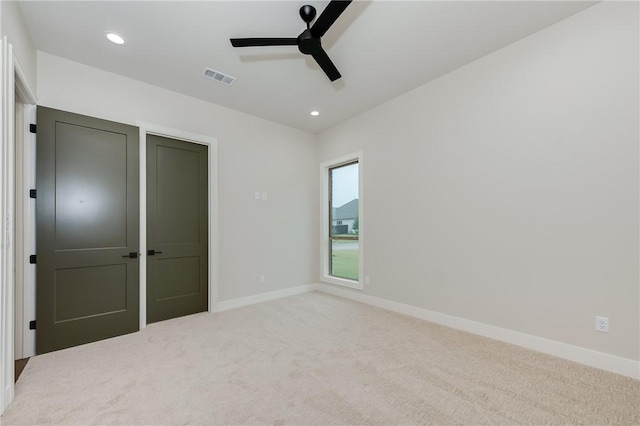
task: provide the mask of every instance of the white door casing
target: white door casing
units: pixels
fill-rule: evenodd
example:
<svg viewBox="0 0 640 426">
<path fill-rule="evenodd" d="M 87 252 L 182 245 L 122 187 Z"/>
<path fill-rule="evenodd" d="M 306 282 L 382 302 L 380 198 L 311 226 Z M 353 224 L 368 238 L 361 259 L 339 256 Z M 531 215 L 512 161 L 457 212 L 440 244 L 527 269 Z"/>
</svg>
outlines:
<svg viewBox="0 0 640 426">
<path fill-rule="evenodd" d="M 147 326 L 146 299 L 147 260 L 146 256 L 147 250 L 147 215 L 146 202 L 147 198 L 146 161 L 147 144 L 146 139 L 147 134 L 151 134 L 175 139 L 208 146 L 208 172 L 209 194 L 208 198 L 209 212 L 208 220 L 209 234 L 209 263 L 208 274 L 209 292 L 208 311 L 213 312 L 217 311 L 218 295 L 218 212 L 217 208 L 218 202 L 217 173 L 217 139 L 209 136 L 192 133 L 148 123 L 138 122 L 140 134 L 139 138 L 140 152 L 140 187 L 139 191 L 140 197 L 140 269 L 140 330 Z"/>
<path fill-rule="evenodd" d="M 13 272 L 14 268 L 13 249 L 13 237 L 14 163 L 13 136 L 15 115 L 13 55 L 11 46 L 4 36 L 0 53 L 0 97 L 2 101 L 0 112 L 0 259 L 0 355 L 1 359 L 0 368 L 0 412 L 3 412 L 12 400 L 14 393 L 14 288 Z"/>
<path fill-rule="evenodd" d="M 8 406 L 14 397 L 14 371 L 15 313 L 14 296 L 15 276 L 14 235 L 25 232 L 32 236 L 36 228 L 30 229 L 28 225 L 14 230 L 14 213 L 16 176 L 15 163 L 15 147 L 23 141 L 15 141 L 15 106 L 16 92 L 22 103 L 29 104 L 24 107 L 24 124 L 34 118 L 36 98 L 30 87 L 24 71 L 7 38 L 1 40 L 0 53 L 0 220 L 0 415 Z M 29 356 L 29 336 L 26 332 L 23 336 L 22 356 Z M 33 313 L 29 311 L 29 302 L 25 301 L 24 318 L 32 318 Z M 34 274 L 30 274 L 30 284 L 25 284 L 25 288 L 35 288 Z M 23 131 L 24 140 L 36 141 L 34 137 Z M 31 170 L 31 166 L 23 163 L 23 170 Z M 35 297 L 33 297 L 33 306 L 35 306 Z"/>
</svg>

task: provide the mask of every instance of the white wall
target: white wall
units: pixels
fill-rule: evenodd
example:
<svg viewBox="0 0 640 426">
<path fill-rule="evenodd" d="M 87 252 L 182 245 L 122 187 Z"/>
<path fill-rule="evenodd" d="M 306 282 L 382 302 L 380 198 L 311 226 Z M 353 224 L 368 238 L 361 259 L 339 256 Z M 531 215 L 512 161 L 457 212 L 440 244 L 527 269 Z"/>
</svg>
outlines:
<svg viewBox="0 0 640 426">
<path fill-rule="evenodd" d="M 141 121 L 218 138 L 219 180 L 219 297 L 221 301 L 313 283 L 317 274 L 317 225 L 318 216 L 316 139 L 314 135 L 110 73 L 38 51 L 38 96 L 40 105 L 133 125 Z M 267 192 L 267 201 L 255 201 L 255 191 Z M 266 283 L 259 284 L 259 275 L 266 275 Z"/>
<path fill-rule="evenodd" d="M 24 71 L 29 85 L 32 90 L 36 91 L 36 50 L 27 31 L 22 14 L 19 7 L 18 2 L 1 0 L 0 3 L 0 13 L 1 19 L 0 21 L 1 35 L 7 37 L 9 42 L 13 45 L 13 51 Z"/>
<path fill-rule="evenodd" d="M 319 163 L 361 149 L 364 153 L 366 222 L 360 224 L 367 236 L 365 250 L 365 273 L 371 280 L 363 292 L 374 296 L 634 360 L 639 360 L 639 213 L 639 79 L 638 3 L 606 1 L 322 133 L 319 137 L 318 159 Z M 594 331 L 595 315 L 610 317 L 610 334 Z"/>
</svg>

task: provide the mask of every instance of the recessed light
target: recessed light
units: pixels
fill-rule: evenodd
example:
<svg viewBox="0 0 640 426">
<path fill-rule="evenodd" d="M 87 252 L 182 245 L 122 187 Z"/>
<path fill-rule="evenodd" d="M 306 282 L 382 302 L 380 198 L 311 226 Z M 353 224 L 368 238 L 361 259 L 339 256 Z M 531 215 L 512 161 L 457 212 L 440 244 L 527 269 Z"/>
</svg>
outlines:
<svg viewBox="0 0 640 426">
<path fill-rule="evenodd" d="M 319 111 L 313 110 L 315 111 L 311 111 L 310 114 L 312 116 L 318 116 L 320 114 Z"/>
<path fill-rule="evenodd" d="M 106 36 L 109 40 L 115 44 L 122 45 L 126 44 L 125 43 L 125 39 L 120 35 L 116 33 L 112 32 L 108 32 L 107 31 Z"/>
</svg>

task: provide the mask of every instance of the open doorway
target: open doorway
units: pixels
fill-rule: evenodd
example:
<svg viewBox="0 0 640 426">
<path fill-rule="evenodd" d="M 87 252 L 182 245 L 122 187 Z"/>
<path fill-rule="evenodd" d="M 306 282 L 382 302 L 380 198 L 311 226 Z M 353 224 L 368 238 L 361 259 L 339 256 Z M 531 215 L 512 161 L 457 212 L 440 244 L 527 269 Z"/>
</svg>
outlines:
<svg viewBox="0 0 640 426">
<path fill-rule="evenodd" d="M 34 101 L 29 94 L 20 84 L 21 78 L 16 71 L 15 80 L 15 98 L 14 109 L 15 113 L 14 128 L 14 189 L 14 279 L 14 358 L 15 362 L 14 381 L 17 381 L 29 357 L 34 355 L 35 330 L 31 329 L 30 322 L 35 319 L 35 265 L 30 263 L 30 254 L 35 254 L 35 199 L 30 197 L 30 189 L 35 189 L 35 137 L 30 131 L 30 124 L 35 122 L 35 108 Z"/>
</svg>

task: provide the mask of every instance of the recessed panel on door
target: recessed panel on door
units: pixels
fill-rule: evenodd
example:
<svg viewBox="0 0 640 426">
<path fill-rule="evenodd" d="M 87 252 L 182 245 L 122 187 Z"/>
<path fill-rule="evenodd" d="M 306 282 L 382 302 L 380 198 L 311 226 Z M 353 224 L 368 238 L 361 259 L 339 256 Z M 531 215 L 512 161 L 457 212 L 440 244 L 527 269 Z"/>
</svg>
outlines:
<svg viewBox="0 0 640 426">
<path fill-rule="evenodd" d="M 56 190 L 55 215 L 56 235 L 56 250 L 67 250 L 127 247 L 127 135 L 123 134 L 58 122 L 56 126 L 55 176 Z"/>
<path fill-rule="evenodd" d="M 127 265 L 116 265 L 96 266 L 59 269 L 55 271 L 54 286 L 55 323 L 77 320 L 96 315 L 102 315 L 125 311 L 127 307 Z"/>
<path fill-rule="evenodd" d="M 155 223 L 173 226 L 158 226 L 154 231 L 157 243 L 187 244 L 200 242 L 201 234 L 199 217 L 201 213 L 199 206 L 201 191 L 199 177 L 201 173 L 199 152 L 170 146 L 156 145 L 156 173 L 154 173 L 156 202 L 154 208 L 156 218 Z M 150 137 L 151 145 L 158 137 Z M 189 147 L 198 145 L 184 143 Z"/>
<path fill-rule="evenodd" d="M 158 301 L 187 296 L 197 295 L 200 291 L 200 256 L 169 258 L 160 258 L 159 254 L 156 263 L 157 272 L 155 273 L 156 281 L 155 285 L 156 289 L 155 299 Z"/>
</svg>

